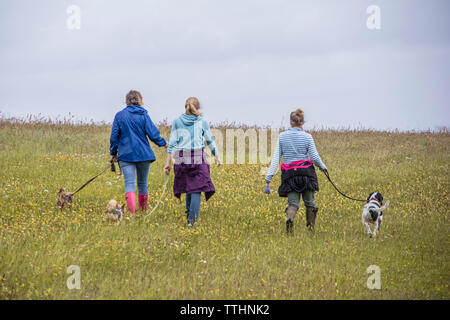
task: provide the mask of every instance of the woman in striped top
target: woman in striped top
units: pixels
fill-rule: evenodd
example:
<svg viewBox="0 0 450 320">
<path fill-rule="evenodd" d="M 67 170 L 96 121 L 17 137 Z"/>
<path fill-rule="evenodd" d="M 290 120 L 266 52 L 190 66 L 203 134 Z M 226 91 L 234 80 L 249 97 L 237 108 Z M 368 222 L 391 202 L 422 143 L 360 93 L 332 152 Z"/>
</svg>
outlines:
<svg viewBox="0 0 450 320">
<path fill-rule="evenodd" d="M 283 158 L 281 184 L 278 190 L 279 196 L 288 198 L 288 206 L 286 209 L 287 219 L 286 223 L 287 233 L 292 233 L 293 229 L 293 221 L 298 211 L 301 195 L 306 207 L 306 225 L 310 231 L 314 231 L 315 220 L 318 209 L 314 200 L 314 192 L 319 190 L 318 182 L 315 170 L 314 165 L 318 166 L 323 172 L 327 170 L 318 153 L 312 136 L 304 131 L 302 127 L 304 123 L 304 113 L 300 108 L 290 113 L 290 122 L 291 128 L 280 134 L 272 161 L 265 180 L 267 184 L 266 190 L 269 190 L 268 186 L 277 170 L 282 156 Z"/>
</svg>

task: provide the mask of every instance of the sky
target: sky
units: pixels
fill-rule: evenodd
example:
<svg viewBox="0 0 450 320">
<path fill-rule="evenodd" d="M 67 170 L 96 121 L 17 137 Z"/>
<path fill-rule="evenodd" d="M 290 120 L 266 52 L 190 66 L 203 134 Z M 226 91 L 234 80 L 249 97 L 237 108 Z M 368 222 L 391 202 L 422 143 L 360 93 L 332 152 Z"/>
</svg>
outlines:
<svg viewBox="0 0 450 320">
<path fill-rule="evenodd" d="M 114 114 L 125 107 L 125 94 L 132 89 L 140 91 L 153 122 L 172 120 L 184 112 L 184 101 L 191 96 L 199 97 L 205 118 L 211 123 L 234 122 L 252 125 L 289 126 L 289 112 L 301 107 L 305 112 L 306 128 L 361 128 L 381 130 L 424 130 L 450 126 L 450 36 L 450 0 L 339 0 L 304 1 L 298 0 L 135 0 L 122 1 L 107 0 L 1 0 L 0 6 L 0 113 L 4 116 L 22 117 L 31 114 L 54 118 L 72 115 L 76 120 L 113 122 Z M 371 4 L 380 8 L 380 29 L 369 29 L 366 23 L 371 14 L 366 11 Z M 73 13 L 67 10 L 72 4 L 80 9 L 80 29 L 69 28 L 67 22 L 73 22 Z"/>
</svg>

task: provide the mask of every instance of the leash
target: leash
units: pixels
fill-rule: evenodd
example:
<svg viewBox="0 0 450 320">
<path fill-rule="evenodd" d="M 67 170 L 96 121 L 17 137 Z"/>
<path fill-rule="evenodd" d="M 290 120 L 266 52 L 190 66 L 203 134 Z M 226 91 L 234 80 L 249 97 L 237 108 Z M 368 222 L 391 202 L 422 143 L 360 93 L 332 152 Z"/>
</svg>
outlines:
<svg viewBox="0 0 450 320">
<path fill-rule="evenodd" d="M 157 209 L 161 202 L 167 188 L 167 185 L 169 181 L 170 173 L 167 176 L 165 183 L 164 183 L 162 192 L 158 201 L 156 205 L 149 213 L 145 214 L 145 217 L 147 217 L 149 216 Z"/>
<path fill-rule="evenodd" d="M 110 160 L 111 166 L 111 172 L 116 172 L 116 169 L 115 164 L 113 159 Z M 122 175 L 122 170 L 119 162 L 118 161 L 119 171 L 120 175 Z"/>
<path fill-rule="evenodd" d="M 92 178 L 90 179 L 72 194 L 74 195 L 80 191 L 90 183 L 95 180 L 98 176 L 102 175 L 109 167 L 112 172 L 116 172 L 115 164 L 114 163 L 113 159 L 110 160 L 110 165 L 104 169 L 99 173 Z M 120 175 L 122 172 L 119 164 Z"/>
<path fill-rule="evenodd" d="M 367 200 L 357 199 L 350 197 L 345 194 L 338 189 L 331 179 L 328 172 L 323 172 L 329 181 L 336 190 L 337 191 L 343 196 L 351 200 L 356 201 L 363 202 L 367 202 Z"/>
<path fill-rule="evenodd" d="M 80 191 L 90 183 L 95 180 L 98 176 L 102 175 L 106 170 L 110 168 L 110 165 L 109 165 L 99 173 L 92 178 L 90 179 L 84 184 L 73 193 L 73 195 L 74 195 Z"/>
<path fill-rule="evenodd" d="M 367 200 L 357 199 L 350 197 L 345 194 L 338 189 L 331 179 L 328 172 L 323 171 L 323 172 L 329 181 L 336 190 L 340 194 L 346 198 L 350 199 L 350 200 L 362 202 L 367 202 Z M 292 149 L 298 154 L 298 153 L 295 147 L 293 146 L 292 141 L 290 141 Z M 268 185 L 266 188 L 266 194 L 267 192 Z M 269 192 L 270 194 L 270 189 Z"/>
</svg>

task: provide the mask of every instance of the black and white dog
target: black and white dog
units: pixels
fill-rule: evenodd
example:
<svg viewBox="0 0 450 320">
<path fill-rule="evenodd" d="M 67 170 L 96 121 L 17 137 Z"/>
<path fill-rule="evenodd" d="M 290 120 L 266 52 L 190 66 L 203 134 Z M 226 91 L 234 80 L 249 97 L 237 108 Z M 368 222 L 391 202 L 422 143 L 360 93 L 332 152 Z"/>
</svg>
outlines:
<svg viewBox="0 0 450 320">
<path fill-rule="evenodd" d="M 383 195 L 378 192 L 372 192 L 369 196 L 365 205 L 363 209 L 362 218 L 362 222 L 365 227 L 369 236 L 371 237 L 376 235 L 376 233 L 380 228 L 381 223 L 383 219 L 383 212 L 389 205 L 390 201 L 388 199 L 383 207 L 382 205 L 383 199 Z M 373 233 L 371 230 L 370 223 L 374 224 L 374 228 Z"/>
</svg>

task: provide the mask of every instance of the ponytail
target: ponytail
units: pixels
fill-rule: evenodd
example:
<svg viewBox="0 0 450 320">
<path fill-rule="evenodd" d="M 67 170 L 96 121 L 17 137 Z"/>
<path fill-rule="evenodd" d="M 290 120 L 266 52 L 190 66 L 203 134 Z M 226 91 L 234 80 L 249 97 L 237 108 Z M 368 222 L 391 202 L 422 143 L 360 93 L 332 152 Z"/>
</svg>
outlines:
<svg viewBox="0 0 450 320">
<path fill-rule="evenodd" d="M 298 108 L 298 109 L 292 112 L 291 112 L 290 116 L 290 120 L 297 126 L 299 126 L 303 124 L 304 120 L 304 112 L 302 109 Z"/>
<path fill-rule="evenodd" d="M 191 97 L 187 99 L 185 104 L 186 114 L 195 116 L 199 116 L 202 114 L 199 112 L 200 106 L 200 104 L 198 99 L 194 97 Z"/>
<path fill-rule="evenodd" d="M 130 105 L 134 105 L 143 106 L 143 100 L 142 96 L 140 92 L 135 90 L 130 90 L 126 96 L 126 102 L 127 106 Z"/>
</svg>

